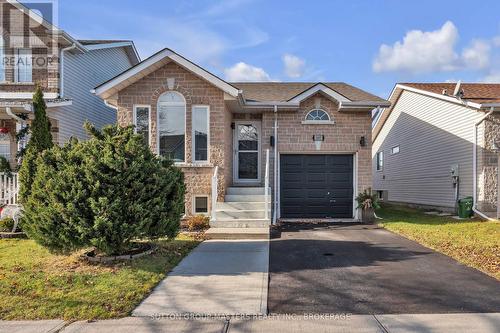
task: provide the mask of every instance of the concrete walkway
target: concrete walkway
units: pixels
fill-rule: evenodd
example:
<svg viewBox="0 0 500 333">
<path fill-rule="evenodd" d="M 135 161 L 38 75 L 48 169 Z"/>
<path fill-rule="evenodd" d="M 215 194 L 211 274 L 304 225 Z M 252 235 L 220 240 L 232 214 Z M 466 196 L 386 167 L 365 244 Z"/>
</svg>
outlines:
<svg viewBox="0 0 500 333">
<path fill-rule="evenodd" d="M 269 259 L 269 240 L 210 240 L 202 243 L 187 256 L 154 290 L 131 314 L 140 317 L 162 316 L 191 313 L 209 315 L 261 315 L 267 313 L 267 302 Z"/>
<path fill-rule="evenodd" d="M 500 332 L 500 313 L 494 314 L 442 314 L 388 315 L 355 315 L 339 317 L 320 315 L 297 315 L 273 317 L 246 320 L 229 318 L 185 320 L 181 319 L 159 319 L 131 317 L 121 319 L 92 322 L 83 321 L 72 323 L 65 323 L 58 321 L 50 321 L 14 322 L 0 321 L 0 333 L 96 333 L 125 333 L 129 332 L 138 333 L 202 332 L 224 333 L 279 332 L 317 332 L 400 333 L 446 333 L 450 332 L 457 333 L 475 332 L 488 333 L 495 333 Z"/>
</svg>

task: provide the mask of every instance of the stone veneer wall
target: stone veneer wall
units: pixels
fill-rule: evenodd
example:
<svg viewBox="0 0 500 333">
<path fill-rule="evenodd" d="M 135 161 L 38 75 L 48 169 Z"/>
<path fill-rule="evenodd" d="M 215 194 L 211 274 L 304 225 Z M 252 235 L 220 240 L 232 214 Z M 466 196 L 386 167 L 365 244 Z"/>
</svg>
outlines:
<svg viewBox="0 0 500 333">
<path fill-rule="evenodd" d="M 350 111 L 338 112 L 339 104 L 318 93 L 302 102 L 299 110 L 292 110 L 288 112 L 280 110 L 278 114 L 278 148 L 280 155 L 292 152 L 302 153 L 337 153 L 341 152 L 350 153 L 358 152 L 358 192 L 372 186 L 371 149 L 371 113 L 367 111 L 362 112 Z M 270 146 L 270 136 L 274 135 L 274 112 L 264 112 L 262 118 L 263 140 L 263 152 L 270 148 L 270 184 L 273 185 L 273 175 L 274 155 L 273 150 Z M 322 125 L 312 124 L 301 124 L 307 113 L 314 108 L 320 108 L 327 112 L 335 123 Z M 321 150 L 316 150 L 312 137 L 316 134 L 321 134 L 325 136 L 325 140 L 321 146 Z M 360 147 L 360 140 L 363 135 L 365 137 L 366 147 Z M 266 158 L 263 158 L 263 162 L 263 166 Z"/>
<path fill-rule="evenodd" d="M 179 165 L 185 175 L 186 193 L 185 200 L 186 214 L 191 216 L 193 209 L 192 204 L 195 195 L 205 195 L 209 197 L 209 211 L 211 199 L 211 178 L 215 165 L 219 165 L 219 182 L 218 186 L 219 200 L 223 197 L 226 187 L 230 182 L 231 155 L 227 159 L 227 155 L 231 150 L 231 141 L 227 141 L 231 134 L 231 116 L 224 103 L 224 93 L 219 89 L 172 62 L 171 62 L 119 92 L 118 99 L 118 124 L 122 126 L 133 124 L 133 106 L 139 104 L 151 106 L 151 142 L 150 147 L 155 153 L 157 149 L 157 101 L 161 94 L 168 91 L 167 78 L 175 78 L 175 83 L 172 91 L 176 91 L 182 94 L 186 100 L 186 128 L 185 151 L 186 162 Z M 192 106 L 197 104 L 210 105 L 210 131 L 209 164 L 198 166 L 192 164 L 192 144 L 191 135 L 192 127 L 191 118 Z"/>
<path fill-rule="evenodd" d="M 498 164 L 499 153 L 492 151 L 492 146 L 494 141 L 500 144 L 500 116 L 495 114 L 496 115 L 491 115 L 485 120 L 484 127 L 484 148 L 480 150 L 481 154 L 478 158 L 478 162 L 480 177 L 478 183 L 481 188 L 479 190 L 479 208 L 493 217 L 496 217 L 499 193 Z"/>
</svg>

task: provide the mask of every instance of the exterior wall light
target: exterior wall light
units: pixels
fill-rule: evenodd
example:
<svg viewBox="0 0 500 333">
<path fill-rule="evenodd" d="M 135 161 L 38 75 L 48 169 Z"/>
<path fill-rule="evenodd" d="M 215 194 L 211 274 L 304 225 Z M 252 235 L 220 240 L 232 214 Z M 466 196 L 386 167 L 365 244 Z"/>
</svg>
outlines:
<svg viewBox="0 0 500 333">
<path fill-rule="evenodd" d="M 361 147 L 365 147 L 366 145 L 366 140 L 365 136 L 362 136 L 360 139 L 360 145 Z"/>
<path fill-rule="evenodd" d="M 325 139 L 324 135 L 316 134 L 317 135 L 313 135 L 313 142 L 314 140 L 316 150 L 320 150 L 321 148 L 321 144 L 324 140 Z"/>
</svg>

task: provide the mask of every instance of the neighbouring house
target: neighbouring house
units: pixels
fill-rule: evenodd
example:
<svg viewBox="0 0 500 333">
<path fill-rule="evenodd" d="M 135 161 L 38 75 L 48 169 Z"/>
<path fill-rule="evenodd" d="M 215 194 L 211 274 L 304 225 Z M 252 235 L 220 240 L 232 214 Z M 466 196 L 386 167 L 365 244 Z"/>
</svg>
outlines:
<svg viewBox="0 0 500 333">
<path fill-rule="evenodd" d="M 39 16 L 36 11 L 32 11 L 19 2 L 12 0 L 0 0 L 0 56 L 2 60 L 0 64 L 0 155 L 8 159 L 13 167 L 16 163 L 16 153 L 26 142 L 16 142 L 16 133 L 33 119 L 32 98 L 36 85 L 41 86 L 46 100 L 48 117 L 51 123 L 51 131 L 55 142 L 62 144 L 72 137 L 84 139 L 86 135 L 82 126 L 87 119 L 98 127 L 116 123 L 116 114 L 113 109 L 105 106 L 101 99 L 91 93 L 95 85 L 117 75 L 140 61 L 133 42 L 120 40 L 77 40 Z"/>
<path fill-rule="evenodd" d="M 499 159 L 500 133 L 500 84 L 466 83 L 400 83 L 395 86 L 390 96 L 391 107 L 378 113 L 373 130 L 373 187 L 385 201 L 408 204 L 451 211 L 455 210 L 457 200 L 469 196 L 474 198 L 476 213 L 484 217 L 500 217 Z"/>
<path fill-rule="evenodd" d="M 299 83 L 277 82 L 231 83 L 225 81 L 169 49 L 164 49 L 137 65 L 95 88 L 94 93 L 117 109 L 118 123 L 123 126 L 134 124 L 152 150 L 160 155 L 172 158 L 185 174 L 186 192 L 185 215 L 210 214 L 212 227 L 267 227 L 271 219 L 337 218 L 352 219 L 357 217 L 354 199 L 358 192 L 371 186 L 371 112 L 374 108 L 390 106 L 387 101 L 345 83 Z"/>
</svg>

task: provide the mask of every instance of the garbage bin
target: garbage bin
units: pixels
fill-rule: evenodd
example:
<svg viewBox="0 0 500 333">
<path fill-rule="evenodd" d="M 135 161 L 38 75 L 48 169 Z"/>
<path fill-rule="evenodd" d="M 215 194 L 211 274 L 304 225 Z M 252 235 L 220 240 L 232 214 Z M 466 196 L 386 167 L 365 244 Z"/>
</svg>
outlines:
<svg viewBox="0 0 500 333">
<path fill-rule="evenodd" d="M 471 197 L 465 197 L 465 198 L 458 200 L 458 214 L 460 218 L 470 218 L 473 214 L 473 209 L 472 211 L 473 203 L 473 198 Z"/>
</svg>

